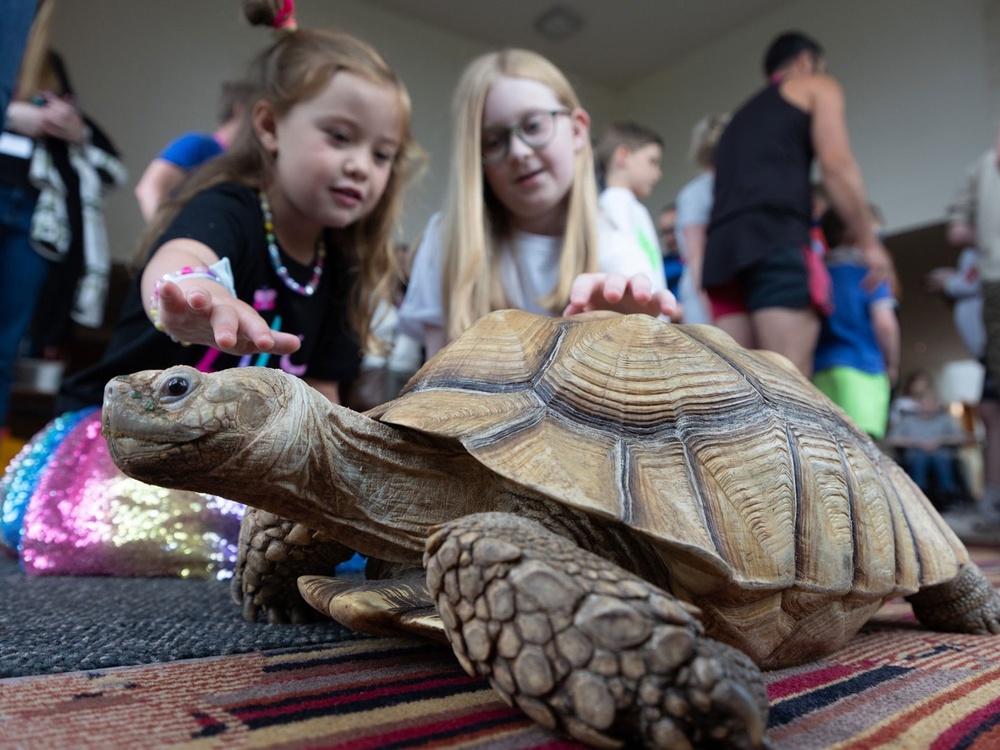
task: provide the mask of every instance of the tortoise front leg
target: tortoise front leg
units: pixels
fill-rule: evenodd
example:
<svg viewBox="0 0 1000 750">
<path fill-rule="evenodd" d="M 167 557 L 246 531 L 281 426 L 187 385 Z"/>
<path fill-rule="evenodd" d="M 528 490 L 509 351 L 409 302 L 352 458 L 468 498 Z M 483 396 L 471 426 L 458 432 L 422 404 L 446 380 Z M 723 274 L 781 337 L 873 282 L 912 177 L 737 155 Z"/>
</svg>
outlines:
<svg viewBox="0 0 1000 750">
<path fill-rule="evenodd" d="M 907 598 L 918 620 L 927 627 L 938 630 L 977 634 L 1000 634 L 1000 597 L 990 582 L 974 563 L 969 562 L 961 566 L 957 576 L 953 579 L 921 590 Z"/>
<path fill-rule="evenodd" d="M 518 706 L 539 723 L 595 746 L 762 748 L 769 704 L 760 671 L 744 653 L 705 637 L 692 608 L 644 580 L 527 519 L 507 514 L 488 513 L 466 516 L 444 526 L 429 539 L 425 559 L 429 586 L 456 655 L 467 672 L 486 676 L 503 699 Z"/>
<path fill-rule="evenodd" d="M 300 576 L 317 573 L 331 575 L 336 565 L 351 558 L 353 550 L 335 541 L 323 538 L 319 533 L 300 524 L 248 505 L 241 523 L 237 563 L 231 585 L 233 600 L 241 605 L 244 619 L 254 623 L 262 612 L 270 623 L 290 622 L 299 623 L 319 619 L 318 613 L 303 600 L 297 587 L 297 580 Z"/>
</svg>

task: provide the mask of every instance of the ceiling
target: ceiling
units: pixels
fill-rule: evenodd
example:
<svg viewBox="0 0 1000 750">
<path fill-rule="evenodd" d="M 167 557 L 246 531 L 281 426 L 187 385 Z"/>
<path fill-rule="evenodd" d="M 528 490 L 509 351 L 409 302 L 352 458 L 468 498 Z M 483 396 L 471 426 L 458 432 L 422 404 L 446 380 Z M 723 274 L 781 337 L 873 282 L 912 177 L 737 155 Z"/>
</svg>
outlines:
<svg viewBox="0 0 1000 750">
<path fill-rule="evenodd" d="M 792 0 L 489 0 L 370 0 L 374 4 L 412 18 L 499 46 L 527 47 L 545 55 L 560 67 L 607 86 L 621 86 L 649 73 L 764 14 L 790 4 Z M 582 27 L 574 34 L 557 42 L 545 39 L 534 28 L 536 20 L 554 7 L 565 8 L 582 20 Z"/>
</svg>

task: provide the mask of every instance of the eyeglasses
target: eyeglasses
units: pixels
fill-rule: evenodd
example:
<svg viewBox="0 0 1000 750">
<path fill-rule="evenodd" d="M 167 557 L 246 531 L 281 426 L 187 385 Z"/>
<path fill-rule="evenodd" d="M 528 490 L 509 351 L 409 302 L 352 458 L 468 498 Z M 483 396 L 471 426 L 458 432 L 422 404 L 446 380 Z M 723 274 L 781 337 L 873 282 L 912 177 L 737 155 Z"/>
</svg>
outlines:
<svg viewBox="0 0 1000 750">
<path fill-rule="evenodd" d="M 533 149 L 544 148 L 553 138 L 556 131 L 556 117 L 560 115 L 570 115 L 570 110 L 535 110 L 527 113 L 517 122 L 509 127 L 485 129 L 482 134 L 481 151 L 482 160 L 484 164 L 496 163 L 506 158 L 509 154 L 511 135 L 515 135 L 525 144 Z"/>
</svg>

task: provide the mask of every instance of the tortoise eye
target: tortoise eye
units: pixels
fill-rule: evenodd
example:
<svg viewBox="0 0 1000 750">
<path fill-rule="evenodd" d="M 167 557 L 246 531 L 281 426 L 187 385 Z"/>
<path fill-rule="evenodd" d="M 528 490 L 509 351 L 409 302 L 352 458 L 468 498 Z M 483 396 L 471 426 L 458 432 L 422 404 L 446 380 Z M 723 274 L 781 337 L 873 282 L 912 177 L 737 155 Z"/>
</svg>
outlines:
<svg viewBox="0 0 1000 750">
<path fill-rule="evenodd" d="M 175 400 L 185 395 L 190 391 L 191 385 L 188 379 L 182 376 L 174 376 L 166 380 L 161 386 L 161 396 L 168 400 Z"/>
</svg>

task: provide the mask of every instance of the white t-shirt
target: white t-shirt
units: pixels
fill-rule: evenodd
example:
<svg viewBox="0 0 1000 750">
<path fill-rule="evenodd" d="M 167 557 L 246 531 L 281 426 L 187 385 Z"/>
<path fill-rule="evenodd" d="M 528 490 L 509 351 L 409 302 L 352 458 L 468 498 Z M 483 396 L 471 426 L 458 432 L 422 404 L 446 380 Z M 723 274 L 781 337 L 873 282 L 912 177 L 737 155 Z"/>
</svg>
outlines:
<svg viewBox="0 0 1000 750">
<path fill-rule="evenodd" d="M 502 284 L 511 307 L 543 315 L 552 314 L 539 302 L 556 287 L 563 240 L 562 236 L 547 236 L 516 232 L 511 242 L 502 248 L 500 267 Z M 401 331 L 423 342 L 425 325 L 444 328 L 441 292 L 442 215 L 438 213 L 431 218 L 416 252 L 406 294 L 399 311 Z M 598 222 L 598 263 L 600 271 L 630 276 L 642 273 L 651 278 L 654 291 L 665 289 L 661 258 L 658 267 L 653 266 L 637 242 L 602 218 Z"/>
<path fill-rule="evenodd" d="M 637 247 L 647 258 L 651 268 L 658 270 L 661 278 L 663 277 L 662 251 L 658 242 L 658 234 L 649 212 L 630 189 L 622 187 L 608 187 L 602 191 L 599 197 L 599 206 L 613 227 L 618 230 L 626 237 L 632 238 Z"/>
</svg>

